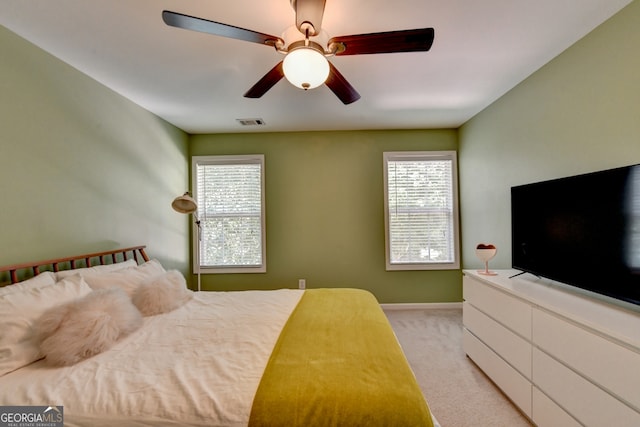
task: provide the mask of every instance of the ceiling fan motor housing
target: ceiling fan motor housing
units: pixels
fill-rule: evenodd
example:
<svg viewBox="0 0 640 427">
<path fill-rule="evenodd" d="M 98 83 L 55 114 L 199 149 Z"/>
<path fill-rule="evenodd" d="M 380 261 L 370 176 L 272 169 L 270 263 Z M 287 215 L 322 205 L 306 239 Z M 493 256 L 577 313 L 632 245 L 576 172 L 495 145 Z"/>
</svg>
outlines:
<svg viewBox="0 0 640 427">
<path fill-rule="evenodd" d="M 296 13 L 296 26 L 301 33 L 308 37 L 318 35 L 321 29 L 321 24 L 323 17 L 326 0 L 289 0 Z"/>
</svg>

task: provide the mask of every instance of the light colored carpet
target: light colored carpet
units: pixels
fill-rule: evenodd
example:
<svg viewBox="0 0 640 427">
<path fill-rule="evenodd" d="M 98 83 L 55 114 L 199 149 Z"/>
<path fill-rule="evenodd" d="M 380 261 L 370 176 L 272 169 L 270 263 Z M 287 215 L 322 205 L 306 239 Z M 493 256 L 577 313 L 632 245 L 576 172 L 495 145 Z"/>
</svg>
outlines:
<svg viewBox="0 0 640 427">
<path fill-rule="evenodd" d="M 416 309 L 408 310 L 384 309 L 386 314 L 409 361 L 432 412 L 442 427 L 490 426 L 495 427 L 512 427 L 532 425 L 473 362 L 465 354 L 462 347 L 462 309 Z"/>
</svg>

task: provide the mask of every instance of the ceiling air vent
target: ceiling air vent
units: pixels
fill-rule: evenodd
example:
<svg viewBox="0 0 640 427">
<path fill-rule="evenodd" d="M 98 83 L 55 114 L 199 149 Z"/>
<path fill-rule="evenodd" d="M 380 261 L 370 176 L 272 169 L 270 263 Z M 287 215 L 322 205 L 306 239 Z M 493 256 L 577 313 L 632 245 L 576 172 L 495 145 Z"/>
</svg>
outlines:
<svg viewBox="0 0 640 427">
<path fill-rule="evenodd" d="M 263 119 L 259 118 L 247 118 L 243 119 L 237 119 L 235 120 L 243 126 L 261 126 L 265 125 L 265 123 Z"/>
</svg>

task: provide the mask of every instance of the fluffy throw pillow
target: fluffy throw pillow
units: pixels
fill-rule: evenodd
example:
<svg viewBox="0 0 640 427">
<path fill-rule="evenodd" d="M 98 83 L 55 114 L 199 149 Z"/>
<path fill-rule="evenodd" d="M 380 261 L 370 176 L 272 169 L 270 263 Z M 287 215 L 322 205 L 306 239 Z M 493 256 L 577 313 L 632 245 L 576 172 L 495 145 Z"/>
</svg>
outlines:
<svg viewBox="0 0 640 427">
<path fill-rule="evenodd" d="M 38 321 L 38 327 L 42 341 L 40 347 L 48 362 L 53 365 L 60 366 L 71 365 L 96 355 L 110 348 L 120 339 L 139 328 L 142 324 L 142 316 L 122 289 L 114 288 L 95 291 L 81 299 L 47 311 Z"/>
<path fill-rule="evenodd" d="M 184 276 L 179 272 L 175 270 L 171 270 L 147 281 L 140 285 L 132 296 L 132 302 L 144 316 L 151 316 L 172 311 L 183 305 L 192 298 L 193 294 L 187 287 Z"/>
<path fill-rule="evenodd" d="M 141 265 L 104 274 L 96 275 L 83 275 L 86 281 L 92 289 L 96 290 L 117 287 L 123 289 L 131 297 L 140 284 L 154 277 L 167 272 L 157 260 L 151 260 Z"/>
<path fill-rule="evenodd" d="M 40 351 L 36 323 L 38 318 L 49 309 L 83 297 L 91 292 L 89 286 L 79 277 L 72 277 L 57 283 L 40 287 L 28 287 L 19 291 L 0 296 L 0 376 L 29 364 L 43 357 Z"/>
</svg>

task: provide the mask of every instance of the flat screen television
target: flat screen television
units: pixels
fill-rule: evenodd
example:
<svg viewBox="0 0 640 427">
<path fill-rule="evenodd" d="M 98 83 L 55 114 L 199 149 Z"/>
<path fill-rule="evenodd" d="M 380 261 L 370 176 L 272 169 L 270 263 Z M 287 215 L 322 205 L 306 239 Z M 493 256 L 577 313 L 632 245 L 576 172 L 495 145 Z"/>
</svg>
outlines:
<svg viewBox="0 0 640 427">
<path fill-rule="evenodd" d="M 634 304 L 640 305 L 640 164 L 624 167 L 518 186 L 511 187 L 512 241 L 512 265 L 515 269 Z"/>
</svg>

